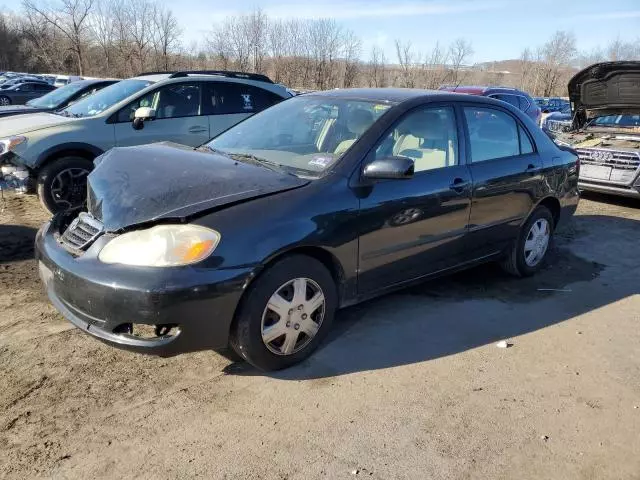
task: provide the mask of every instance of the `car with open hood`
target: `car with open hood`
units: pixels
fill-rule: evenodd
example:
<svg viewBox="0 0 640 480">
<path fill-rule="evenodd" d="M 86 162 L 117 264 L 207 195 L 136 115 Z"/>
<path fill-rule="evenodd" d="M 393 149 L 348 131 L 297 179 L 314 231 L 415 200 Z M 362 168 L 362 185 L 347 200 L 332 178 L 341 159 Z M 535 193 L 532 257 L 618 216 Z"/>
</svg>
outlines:
<svg viewBox="0 0 640 480">
<path fill-rule="evenodd" d="M 578 153 L 580 158 L 580 189 L 630 197 L 640 198 L 640 61 L 621 61 L 595 64 L 579 72 L 570 80 L 568 87 L 571 104 L 571 126 L 562 125 L 559 132 L 550 131 L 557 144 L 573 147 Z"/>
<path fill-rule="evenodd" d="M 119 80 L 94 79 L 96 80 L 81 80 L 53 90 L 38 98 L 31 99 L 23 105 L 10 105 L 0 106 L 0 118 L 3 117 L 35 113 L 50 112 L 62 109 L 79 100 L 117 82 Z"/>
<path fill-rule="evenodd" d="M 204 143 L 214 136 L 249 116 L 291 96 L 284 86 L 277 85 L 264 75 L 239 72 L 213 71 L 183 71 L 159 73 L 152 72 L 115 83 L 62 109 L 47 113 L 26 114 L 16 117 L 0 118 L 0 166 L 4 165 L 3 180 L 5 184 L 37 193 L 44 207 L 52 213 L 82 205 L 86 199 L 86 177 L 93 168 L 93 159 L 115 146 L 129 146 L 161 141 L 170 141 L 194 147 Z"/>
<path fill-rule="evenodd" d="M 164 355 L 200 349 L 233 347 L 247 362 L 266 370 L 283 368 L 301 361 L 315 349 L 329 331 L 336 310 L 415 282 L 495 259 L 514 276 L 532 275 L 542 266 L 555 228 L 573 214 L 578 204 L 576 154 L 553 143 L 526 114 L 508 104 L 489 98 L 412 89 L 346 89 L 297 95 L 238 124 L 198 149 L 167 143 L 113 149 L 99 157 L 88 179 L 87 210 L 59 213 L 36 234 L 36 258 L 49 298 L 62 314 L 82 330 L 116 347 Z"/>
</svg>

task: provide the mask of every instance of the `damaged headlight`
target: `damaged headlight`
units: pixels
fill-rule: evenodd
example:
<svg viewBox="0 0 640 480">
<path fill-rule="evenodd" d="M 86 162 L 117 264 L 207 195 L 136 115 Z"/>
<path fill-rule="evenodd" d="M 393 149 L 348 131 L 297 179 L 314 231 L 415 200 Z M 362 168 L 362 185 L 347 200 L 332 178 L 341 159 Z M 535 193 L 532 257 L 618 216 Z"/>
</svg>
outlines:
<svg viewBox="0 0 640 480">
<path fill-rule="evenodd" d="M 6 138 L 0 139 L 0 156 L 12 150 L 19 145 L 26 142 L 27 138 L 23 136 L 14 136 Z"/>
<path fill-rule="evenodd" d="M 99 254 L 99 258 L 102 262 L 112 264 L 116 263 L 135 266 L 164 267 L 188 265 L 204 260 L 214 251 L 220 240 L 221 236 L 217 231 L 195 225 L 159 225 L 149 229 L 130 232 L 121 235 L 108 242 Z"/>
</svg>

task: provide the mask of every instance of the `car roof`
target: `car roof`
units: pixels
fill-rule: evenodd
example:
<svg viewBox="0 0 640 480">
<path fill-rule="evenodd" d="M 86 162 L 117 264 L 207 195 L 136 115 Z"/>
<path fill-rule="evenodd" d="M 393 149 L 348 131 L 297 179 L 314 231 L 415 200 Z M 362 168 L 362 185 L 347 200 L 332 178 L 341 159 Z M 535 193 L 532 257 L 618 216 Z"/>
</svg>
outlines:
<svg viewBox="0 0 640 480">
<path fill-rule="evenodd" d="M 305 96 L 322 96 L 340 98 L 346 98 L 354 100 L 365 100 L 370 101 L 399 103 L 410 99 L 415 98 L 433 95 L 434 96 L 446 95 L 448 93 L 434 90 L 401 88 L 351 88 L 349 89 L 338 89 L 314 92 L 303 94 Z"/>
</svg>

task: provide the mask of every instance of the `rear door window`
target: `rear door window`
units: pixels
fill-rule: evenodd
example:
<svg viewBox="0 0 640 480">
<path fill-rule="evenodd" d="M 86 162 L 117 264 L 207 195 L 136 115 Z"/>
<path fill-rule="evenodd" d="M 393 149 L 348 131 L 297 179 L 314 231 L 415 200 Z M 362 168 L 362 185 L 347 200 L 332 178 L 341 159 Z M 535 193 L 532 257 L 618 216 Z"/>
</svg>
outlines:
<svg viewBox="0 0 640 480">
<path fill-rule="evenodd" d="M 520 108 L 518 98 L 517 96 L 509 94 L 494 94 L 496 95 L 492 95 L 492 97 L 510 104 L 517 108 Z"/>
<path fill-rule="evenodd" d="M 238 83 L 226 82 L 205 82 L 203 101 L 204 114 L 209 115 L 240 114 L 252 114 L 263 110 L 281 101 L 281 97 L 269 91 L 255 86 Z"/>
<path fill-rule="evenodd" d="M 500 110 L 480 107 L 464 107 L 464 111 L 469 133 L 472 163 L 521 155 L 521 150 L 519 128 L 521 128 L 512 116 Z M 523 151 L 533 148 L 529 140 L 528 147 L 525 140 L 523 147 Z"/>
<path fill-rule="evenodd" d="M 520 110 L 525 111 L 527 111 L 528 110 L 530 106 L 530 102 L 529 101 L 526 97 L 522 96 L 518 96 Z"/>
</svg>

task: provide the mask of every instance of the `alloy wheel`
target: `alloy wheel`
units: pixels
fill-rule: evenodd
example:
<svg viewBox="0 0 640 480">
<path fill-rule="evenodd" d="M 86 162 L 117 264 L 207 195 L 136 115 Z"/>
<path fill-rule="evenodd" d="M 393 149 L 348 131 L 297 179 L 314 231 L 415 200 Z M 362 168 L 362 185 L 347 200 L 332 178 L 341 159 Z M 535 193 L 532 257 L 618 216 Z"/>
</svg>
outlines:
<svg viewBox="0 0 640 480">
<path fill-rule="evenodd" d="M 549 245 L 551 230 L 549 222 L 544 218 L 538 218 L 532 225 L 527 235 L 524 245 L 525 262 L 530 267 L 536 267 L 544 257 Z"/>
<path fill-rule="evenodd" d="M 277 355 L 291 355 L 297 353 L 309 344 L 316 335 L 321 326 L 325 316 L 326 302 L 325 295 L 317 282 L 307 278 L 296 278 L 281 285 L 270 298 L 263 312 L 261 328 L 262 339 L 266 347 L 273 353 Z"/>
<path fill-rule="evenodd" d="M 1 97 L 0 98 L 0 106 L 8 106 L 10 105 L 10 101 L 7 97 L 3 96 Z"/>
<path fill-rule="evenodd" d="M 86 193 L 86 183 L 89 170 L 82 168 L 71 168 L 60 171 L 54 178 L 51 185 L 51 195 L 56 205 L 68 208 L 77 206 L 83 203 Z"/>
</svg>

